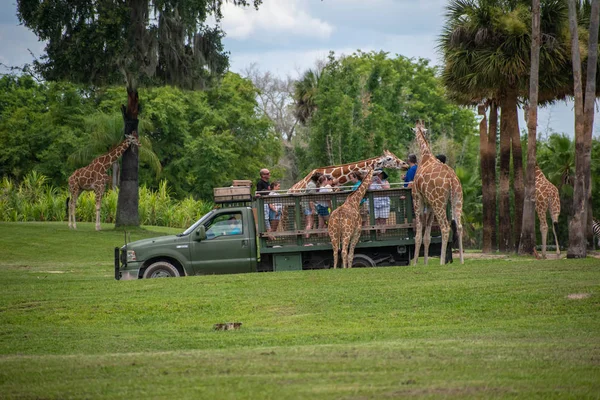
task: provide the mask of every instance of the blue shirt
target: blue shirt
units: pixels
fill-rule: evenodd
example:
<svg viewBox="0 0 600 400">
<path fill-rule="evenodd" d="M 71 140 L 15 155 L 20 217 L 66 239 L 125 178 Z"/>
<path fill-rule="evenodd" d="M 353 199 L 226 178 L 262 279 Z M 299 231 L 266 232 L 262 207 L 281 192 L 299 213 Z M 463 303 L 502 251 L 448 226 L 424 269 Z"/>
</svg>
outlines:
<svg viewBox="0 0 600 400">
<path fill-rule="evenodd" d="M 412 165 L 408 170 L 405 176 L 404 182 L 404 187 L 408 187 L 408 183 L 413 181 L 416 173 L 417 167 L 417 165 Z"/>
</svg>

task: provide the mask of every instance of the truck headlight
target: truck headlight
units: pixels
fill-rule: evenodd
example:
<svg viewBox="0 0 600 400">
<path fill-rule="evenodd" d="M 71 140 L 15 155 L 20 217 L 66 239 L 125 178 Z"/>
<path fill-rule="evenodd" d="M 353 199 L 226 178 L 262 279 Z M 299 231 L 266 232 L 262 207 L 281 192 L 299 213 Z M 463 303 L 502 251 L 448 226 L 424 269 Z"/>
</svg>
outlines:
<svg viewBox="0 0 600 400">
<path fill-rule="evenodd" d="M 127 261 L 135 261 L 137 260 L 135 251 L 133 250 L 127 250 Z"/>
</svg>

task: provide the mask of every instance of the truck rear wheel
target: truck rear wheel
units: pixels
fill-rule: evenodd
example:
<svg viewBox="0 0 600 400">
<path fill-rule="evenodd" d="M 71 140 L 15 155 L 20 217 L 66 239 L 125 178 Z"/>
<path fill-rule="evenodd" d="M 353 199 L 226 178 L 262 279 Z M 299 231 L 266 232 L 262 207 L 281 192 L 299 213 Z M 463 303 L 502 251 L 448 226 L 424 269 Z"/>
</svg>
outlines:
<svg viewBox="0 0 600 400">
<path fill-rule="evenodd" d="M 157 261 L 149 266 L 143 273 L 143 279 L 155 278 L 176 277 L 180 277 L 180 273 L 174 265 L 167 261 Z"/>
<path fill-rule="evenodd" d="M 354 257 L 352 265 L 353 268 L 368 267 L 375 267 L 375 263 L 369 256 L 362 254 L 355 254 Z"/>
</svg>

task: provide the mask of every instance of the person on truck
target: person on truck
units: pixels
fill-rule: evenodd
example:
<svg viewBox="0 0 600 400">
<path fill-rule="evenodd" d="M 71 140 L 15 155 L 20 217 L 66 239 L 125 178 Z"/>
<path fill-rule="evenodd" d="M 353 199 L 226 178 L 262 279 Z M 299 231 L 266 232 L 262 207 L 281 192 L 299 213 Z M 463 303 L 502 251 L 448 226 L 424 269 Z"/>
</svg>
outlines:
<svg viewBox="0 0 600 400">
<path fill-rule="evenodd" d="M 314 219 L 314 215 L 316 215 L 316 205 L 314 201 L 307 201 L 304 206 L 305 224 L 305 231 L 306 229 L 305 238 L 307 239 L 310 237 L 309 230 L 313 229 Z M 305 192 L 307 194 L 313 194 L 317 192 L 318 188 L 318 181 L 321 175 L 324 175 L 320 172 L 316 172 L 311 178 L 306 187 Z"/>
<path fill-rule="evenodd" d="M 257 186 L 255 194 L 255 196 L 267 195 L 271 189 L 271 186 L 269 182 L 270 176 L 270 171 L 265 168 L 260 170 L 260 178 L 257 182 Z"/>
<path fill-rule="evenodd" d="M 242 233 L 242 230 L 241 230 L 239 221 L 237 220 L 235 216 L 232 216 L 228 219 L 229 223 L 228 228 L 227 235 L 237 235 Z"/>
<path fill-rule="evenodd" d="M 409 154 L 407 160 L 410 167 L 406 173 L 403 177 L 404 181 L 404 187 L 411 187 L 415 177 L 417 169 L 417 158 L 415 154 Z"/>
<path fill-rule="evenodd" d="M 316 209 L 318 216 L 318 229 L 324 229 L 329 219 L 331 203 L 330 200 L 323 199 L 316 203 Z M 319 193 L 329 193 L 333 191 L 332 187 L 333 177 L 330 175 L 322 175 L 319 179 Z"/>
<path fill-rule="evenodd" d="M 282 203 L 269 203 L 265 205 L 268 207 L 268 216 L 270 227 L 271 227 L 270 231 L 273 232 L 277 231 L 280 221 L 282 213 Z M 269 196 L 275 196 L 279 195 L 278 190 L 280 190 L 280 183 L 277 181 L 273 181 L 271 184 L 271 192 L 269 192 Z"/>
</svg>

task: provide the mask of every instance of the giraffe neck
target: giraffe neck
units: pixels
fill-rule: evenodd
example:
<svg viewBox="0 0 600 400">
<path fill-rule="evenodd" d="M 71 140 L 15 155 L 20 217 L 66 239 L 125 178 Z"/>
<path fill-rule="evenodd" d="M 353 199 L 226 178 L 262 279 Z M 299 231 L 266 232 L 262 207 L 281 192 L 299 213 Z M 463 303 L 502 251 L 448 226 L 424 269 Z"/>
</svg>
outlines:
<svg viewBox="0 0 600 400">
<path fill-rule="evenodd" d="M 125 140 L 118 145 L 107 153 L 103 155 L 96 158 L 90 165 L 93 165 L 97 169 L 104 172 L 125 152 L 129 146 L 129 142 Z"/>
<path fill-rule="evenodd" d="M 360 202 L 364 196 L 372 180 L 373 170 L 374 169 L 370 169 L 368 173 L 365 177 L 361 184 L 352 194 L 348 196 L 346 202 L 350 207 L 359 208 Z"/>
<path fill-rule="evenodd" d="M 336 179 L 338 179 L 338 183 L 342 185 L 350 181 L 349 180 L 348 176 L 351 172 L 358 171 L 362 169 L 373 168 L 381 156 L 371 158 L 355 162 L 336 166 L 328 166 L 315 169 L 302 180 L 297 183 L 290 188 L 292 190 L 305 188 L 314 173 L 319 172 L 332 175 Z"/>
<path fill-rule="evenodd" d="M 418 144 L 420 148 L 421 156 L 422 159 L 432 156 L 432 152 L 431 151 L 428 143 L 424 135 L 424 133 L 422 127 L 418 127 L 416 130 L 416 139 Z"/>
</svg>

